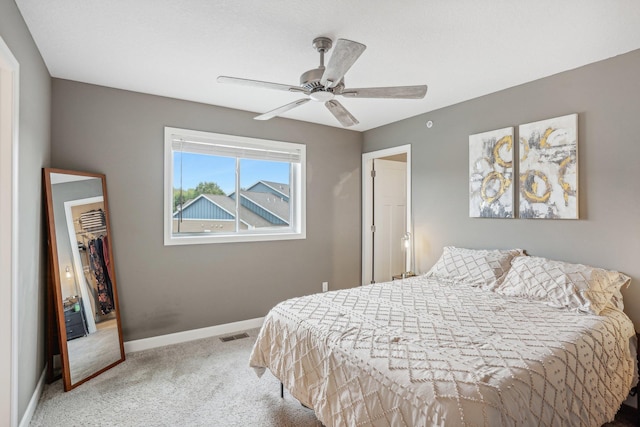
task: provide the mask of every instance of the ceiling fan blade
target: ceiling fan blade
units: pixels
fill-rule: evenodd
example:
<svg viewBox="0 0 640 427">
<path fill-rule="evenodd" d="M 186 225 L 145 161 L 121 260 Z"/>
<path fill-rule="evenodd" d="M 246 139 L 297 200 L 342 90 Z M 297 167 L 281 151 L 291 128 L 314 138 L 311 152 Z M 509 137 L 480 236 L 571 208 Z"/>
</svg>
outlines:
<svg viewBox="0 0 640 427">
<path fill-rule="evenodd" d="M 335 100 L 331 100 L 324 103 L 329 110 L 343 126 L 347 127 L 358 124 L 360 122 L 341 104 Z"/>
<path fill-rule="evenodd" d="M 346 97 L 365 98 L 386 98 L 409 99 L 421 99 L 425 97 L 427 90 L 427 85 L 420 85 L 418 86 L 404 86 L 388 87 L 366 88 L 351 88 L 343 90 L 340 94 Z"/>
<path fill-rule="evenodd" d="M 321 84 L 327 87 L 335 87 L 342 79 L 346 73 L 367 47 L 363 44 L 345 39 L 338 39 L 336 43 L 331 57 L 321 79 Z"/>
<path fill-rule="evenodd" d="M 285 91 L 294 92 L 299 92 L 308 93 L 305 89 L 297 86 L 293 86 L 276 83 L 254 80 L 224 76 L 220 76 L 216 79 L 218 83 L 228 83 L 254 87 L 265 88 Z"/>
<path fill-rule="evenodd" d="M 280 107 L 258 116 L 254 117 L 255 120 L 267 120 L 279 115 L 287 111 L 304 104 L 311 100 L 308 98 L 303 98 L 298 100 Z"/>
</svg>

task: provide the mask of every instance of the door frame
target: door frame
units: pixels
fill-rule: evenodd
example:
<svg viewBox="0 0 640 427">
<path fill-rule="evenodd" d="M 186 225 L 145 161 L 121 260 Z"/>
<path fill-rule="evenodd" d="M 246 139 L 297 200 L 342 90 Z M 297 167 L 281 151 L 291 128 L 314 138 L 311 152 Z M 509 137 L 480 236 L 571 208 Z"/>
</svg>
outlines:
<svg viewBox="0 0 640 427">
<path fill-rule="evenodd" d="M 78 244 L 74 223 L 72 208 L 78 206 L 89 205 L 102 202 L 104 204 L 104 196 L 93 197 L 68 201 L 64 202 L 65 216 L 72 255 L 76 283 L 81 295 L 88 335 L 97 332 L 96 321 L 96 312 L 91 302 L 94 298 L 89 296 L 91 287 L 86 278 L 84 272 L 80 254 Z"/>
<path fill-rule="evenodd" d="M 18 307 L 17 294 L 18 272 L 17 264 L 18 242 L 18 171 L 19 89 L 19 64 L 4 40 L 0 36 L 0 338 L 0 379 L 0 413 L 9 415 L 1 423 L 8 421 L 10 426 L 17 426 L 18 422 Z"/>
<path fill-rule="evenodd" d="M 411 233 L 411 243 L 408 249 L 406 271 L 409 271 L 412 264 L 413 256 L 412 212 L 411 185 L 411 144 L 398 146 L 362 154 L 362 277 L 362 284 L 369 284 L 371 279 L 371 260 L 373 245 L 371 233 L 371 225 L 373 221 L 373 212 L 370 208 L 373 201 L 373 189 L 370 178 L 373 167 L 373 160 L 400 154 L 406 154 L 406 163 L 407 167 L 406 178 L 406 231 Z"/>
</svg>

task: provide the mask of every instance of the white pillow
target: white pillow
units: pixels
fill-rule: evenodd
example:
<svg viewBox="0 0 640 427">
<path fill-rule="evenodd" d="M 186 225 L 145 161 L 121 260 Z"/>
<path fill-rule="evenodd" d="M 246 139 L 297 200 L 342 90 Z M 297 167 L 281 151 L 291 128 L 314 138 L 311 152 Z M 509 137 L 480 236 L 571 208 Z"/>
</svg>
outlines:
<svg viewBox="0 0 640 427">
<path fill-rule="evenodd" d="M 564 308 L 599 315 L 610 301 L 615 305 L 614 297 L 621 299 L 620 288 L 630 283 L 630 277 L 616 271 L 611 271 L 580 264 L 574 264 L 537 257 L 526 256 L 513 259 L 511 268 L 502 283 L 496 288 L 496 292 L 508 296 L 516 296 L 543 302 L 553 307 Z"/>
<path fill-rule="evenodd" d="M 513 258 L 524 255 L 522 249 L 498 250 L 483 250 L 460 248 L 448 246 L 443 248 L 443 253 L 440 258 L 427 274 L 427 276 L 451 282 L 462 283 L 487 289 L 493 289 L 501 283 L 510 267 Z"/>
</svg>

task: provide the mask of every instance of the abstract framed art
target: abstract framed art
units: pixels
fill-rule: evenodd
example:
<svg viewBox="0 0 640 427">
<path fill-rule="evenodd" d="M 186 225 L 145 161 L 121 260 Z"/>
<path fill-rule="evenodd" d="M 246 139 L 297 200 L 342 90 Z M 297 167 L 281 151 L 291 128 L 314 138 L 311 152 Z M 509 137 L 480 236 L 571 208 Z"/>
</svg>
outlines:
<svg viewBox="0 0 640 427">
<path fill-rule="evenodd" d="M 578 219 L 578 173 L 577 150 L 577 113 L 566 116 L 525 124 L 519 126 L 519 218 Z"/>
<path fill-rule="evenodd" d="M 469 136 L 469 216 L 480 218 L 514 218 L 513 202 L 514 198 L 513 189 L 513 141 L 514 127 L 490 131 Z"/>
</svg>

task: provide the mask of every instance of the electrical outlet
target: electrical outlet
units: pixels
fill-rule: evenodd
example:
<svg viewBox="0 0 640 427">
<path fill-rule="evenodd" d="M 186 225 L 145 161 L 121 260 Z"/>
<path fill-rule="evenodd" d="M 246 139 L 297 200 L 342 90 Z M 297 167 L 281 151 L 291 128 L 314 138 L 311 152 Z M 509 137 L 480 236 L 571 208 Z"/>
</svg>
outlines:
<svg viewBox="0 0 640 427">
<path fill-rule="evenodd" d="M 328 290 L 328 282 L 322 282 L 322 292 L 327 292 Z"/>
</svg>

